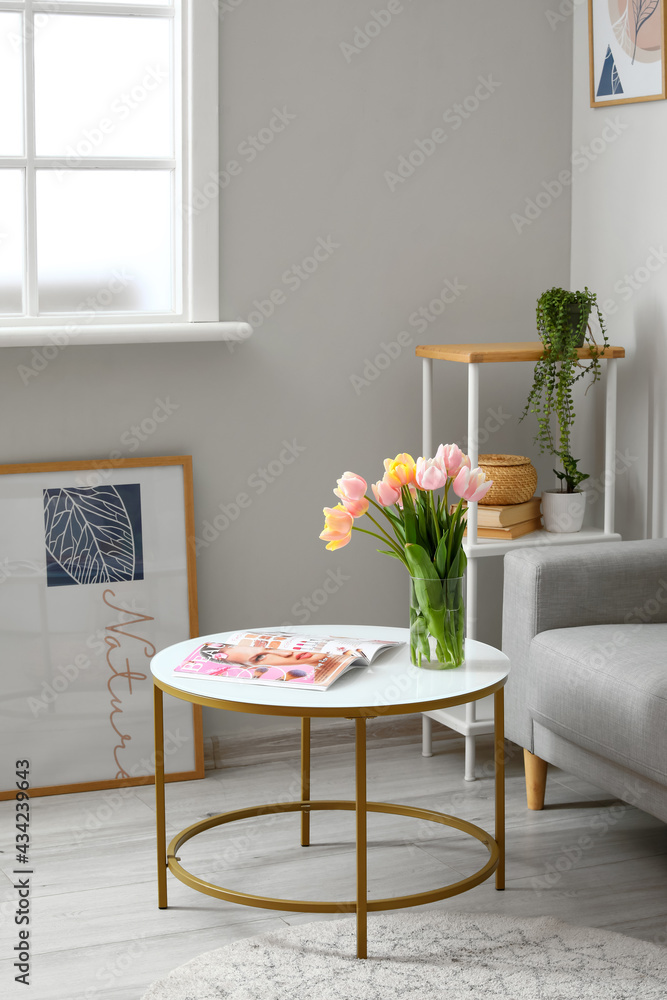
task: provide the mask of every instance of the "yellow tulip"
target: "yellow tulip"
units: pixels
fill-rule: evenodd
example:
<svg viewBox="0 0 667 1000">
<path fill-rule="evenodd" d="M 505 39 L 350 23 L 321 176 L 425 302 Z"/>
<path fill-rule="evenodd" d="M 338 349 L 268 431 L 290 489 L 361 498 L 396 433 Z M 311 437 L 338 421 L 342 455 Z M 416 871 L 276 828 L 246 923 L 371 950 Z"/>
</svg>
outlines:
<svg viewBox="0 0 667 1000">
<path fill-rule="evenodd" d="M 384 481 L 398 490 L 403 486 L 414 484 L 415 480 L 415 462 L 411 455 L 405 453 L 401 453 L 394 459 L 385 459 L 384 464 L 385 472 Z"/>
<path fill-rule="evenodd" d="M 335 508 L 324 507 L 323 512 L 325 516 L 325 526 L 319 538 L 328 542 L 326 549 L 332 551 L 349 544 L 354 519 L 352 515 L 346 511 L 342 504 L 338 504 Z"/>
</svg>

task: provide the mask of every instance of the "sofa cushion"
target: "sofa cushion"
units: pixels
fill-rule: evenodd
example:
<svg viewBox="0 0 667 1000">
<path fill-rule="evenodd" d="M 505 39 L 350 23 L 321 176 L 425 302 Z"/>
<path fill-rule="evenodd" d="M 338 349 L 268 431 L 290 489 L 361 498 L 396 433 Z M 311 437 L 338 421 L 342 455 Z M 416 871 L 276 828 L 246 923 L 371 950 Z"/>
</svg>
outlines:
<svg viewBox="0 0 667 1000">
<path fill-rule="evenodd" d="M 536 635 L 530 645 L 530 670 L 526 706 L 532 718 L 574 744 L 667 785 L 667 624 L 642 624 L 638 625 L 601 625 L 549 630 Z"/>
</svg>

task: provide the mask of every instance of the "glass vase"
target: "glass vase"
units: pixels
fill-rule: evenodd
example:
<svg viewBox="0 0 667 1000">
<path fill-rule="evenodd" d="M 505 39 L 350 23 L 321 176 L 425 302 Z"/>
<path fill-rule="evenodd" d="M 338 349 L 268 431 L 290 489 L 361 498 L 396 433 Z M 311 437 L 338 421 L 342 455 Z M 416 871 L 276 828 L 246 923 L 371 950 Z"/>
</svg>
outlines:
<svg viewBox="0 0 667 1000">
<path fill-rule="evenodd" d="M 465 659 L 465 609 L 463 577 L 441 581 L 411 576 L 410 591 L 410 649 L 411 661 L 415 666 L 436 669 L 454 668 L 463 664 Z"/>
</svg>

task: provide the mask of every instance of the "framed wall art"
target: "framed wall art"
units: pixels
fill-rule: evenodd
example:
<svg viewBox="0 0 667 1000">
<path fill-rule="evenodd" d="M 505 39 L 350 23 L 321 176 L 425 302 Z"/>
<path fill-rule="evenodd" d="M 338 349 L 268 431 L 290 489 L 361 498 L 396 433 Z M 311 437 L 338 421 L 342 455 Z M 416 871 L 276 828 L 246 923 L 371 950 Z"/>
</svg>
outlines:
<svg viewBox="0 0 667 1000">
<path fill-rule="evenodd" d="M 598 107 L 663 99 L 666 97 L 665 76 L 665 33 L 664 0 L 589 0 L 590 105 Z"/>
<path fill-rule="evenodd" d="M 15 760 L 29 760 L 32 795 L 107 788 L 151 783 L 154 774 L 151 657 L 158 649 L 198 634 L 191 457 L 190 456 L 0 466 L 0 799 L 15 795 Z M 204 777 L 201 710 L 174 699 L 167 699 L 165 721 L 165 765 L 171 781 Z"/>
</svg>

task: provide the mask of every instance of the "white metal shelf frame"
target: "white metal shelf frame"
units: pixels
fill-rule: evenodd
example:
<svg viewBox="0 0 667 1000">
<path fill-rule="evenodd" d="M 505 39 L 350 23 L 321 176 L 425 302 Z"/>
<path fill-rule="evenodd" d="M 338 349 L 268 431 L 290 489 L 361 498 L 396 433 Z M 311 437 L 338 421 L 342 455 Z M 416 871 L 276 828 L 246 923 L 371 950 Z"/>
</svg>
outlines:
<svg viewBox="0 0 667 1000">
<path fill-rule="evenodd" d="M 468 504 L 467 538 L 464 548 L 468 557 L 466 597 L 466 632 L 468 637 L 475 638 L 477 625 L 477 559 L 502 554 L 516 548 L 621 540 L 621 536 L 614 532 L 617 395 L 617 359 L 625 356 L 624 348 L 610 346 L 601 356 L 607 361 L 605 387 L 605 468 L 603 479 L 604 528 L 584 530 L 576 533 L 556 534 L 540 530 L 514 540 L 477 539 L 478 503 Z M 479 408 L 479 364 L 500 362 L 535 361 L 544 353 L 541 342 L 526 343 L 439 345 L 417 347 L 416 354 L 422 358 L 423 434 L 422 447 L 424 457 L 433 455 L 433 360 L 446 360 L 468 364 L 468 452 L 473 469 L 478 463 Z M 476 736 L 493 733 L 493 719 L 479 715 L 476 701 L 464 706 L 464 711 L 442 710 L 422 714 L 422 756 L 432 756 L 432 721 L 436 720 L 462 734 L 465 739 L 465 780 L 475 780 Z M 591 357 L 584 348 L 579 353 L 581 358 Z"/>
</svg>

